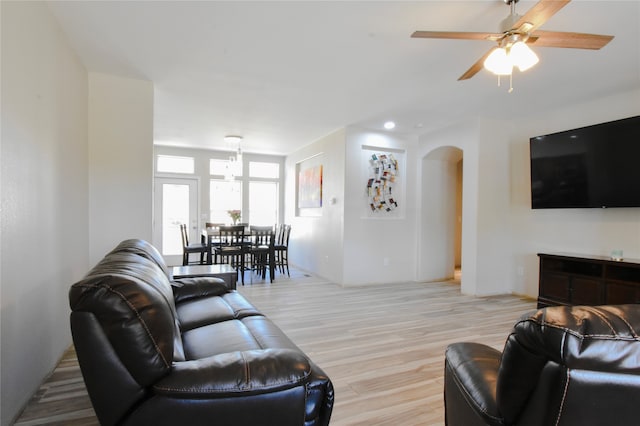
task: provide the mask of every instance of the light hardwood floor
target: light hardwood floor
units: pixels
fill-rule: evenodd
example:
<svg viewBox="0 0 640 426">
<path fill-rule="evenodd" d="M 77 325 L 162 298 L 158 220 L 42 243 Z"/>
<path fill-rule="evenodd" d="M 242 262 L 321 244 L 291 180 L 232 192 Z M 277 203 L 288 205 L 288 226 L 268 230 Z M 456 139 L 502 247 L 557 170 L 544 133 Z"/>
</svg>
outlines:
<svg viewBox="0 0 640 426">
<path fill-rule="evenodd" d="M 535 300 L 514 296 L 500 296 L 480 298 L 461 295 L 458 282 L 384 284 L 344 288 L 296 270 L 291 270 L 291 279 L 278 275 L 271 285 L 255 278 L 238 290 L 269 317 L 331 377 L 335 388 L 336 400 L 331 425 L 444 425 L 443 388 L 444 350 L 448 344 L 460 341 L 476 341 L 501 349 L 511 327 L 522 314 L 535 308 Z M 73 348 L 70 348 L 52 374 L 42 385 L 18 420 L 15 426 L 46 425 L 97 425 L 81 376 Z"/>
</svg>

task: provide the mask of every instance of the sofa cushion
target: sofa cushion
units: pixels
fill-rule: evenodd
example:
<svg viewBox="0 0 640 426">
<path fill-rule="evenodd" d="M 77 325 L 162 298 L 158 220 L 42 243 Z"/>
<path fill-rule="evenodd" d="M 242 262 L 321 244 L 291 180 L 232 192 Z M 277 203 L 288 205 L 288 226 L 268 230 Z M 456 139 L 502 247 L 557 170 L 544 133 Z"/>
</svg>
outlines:
<svg viewBox="0 0 640 426">
<path fill-rule="evenodd" d="M 229 320 L 192 329 L 182 334 L 186 360 L 198 359 L 230 352 L 266 349 L 290 349 L 300 351 L 289 338 L 267 318 L 262 316 L 252 316 L 239 319 Z"/>
<path fill-rule="evenodd" d="M 206 393 L 212 396 L 216 395 L 220 397 L 248 394 L 265 391 L 276 391 L 307 383 L 311 373 L 311 365 L 305 355 L 297 350 L 279 349 L 236 351 L 195 360 L 176 363 L 172 374 L 154 385 L 154 389 L 160 394 L 171 395 L 186 398 L 200 395 Z"/>
<path fill-rule="evenodd" d="M 176 304 L 179 304 L 194 299 L 198 299 L 211 296 L 221 296 L 229 291 L 225 283 L 225 281 L 220 278 L 210 277 L 191 277 L 172 280 L 171 283 L 174 295 L 174 300 Z"/>
<path fill-rule="evenodd" d="M 194 298 L 177 304 L 176 308 L 179 322 L 182 333 L 199 327 L 231 320 L 244 318 L 248 316 L 258 315 L 262 315 L 259 311 L 238 293 L 235 290 L 219 296 Z"/>
</svg>

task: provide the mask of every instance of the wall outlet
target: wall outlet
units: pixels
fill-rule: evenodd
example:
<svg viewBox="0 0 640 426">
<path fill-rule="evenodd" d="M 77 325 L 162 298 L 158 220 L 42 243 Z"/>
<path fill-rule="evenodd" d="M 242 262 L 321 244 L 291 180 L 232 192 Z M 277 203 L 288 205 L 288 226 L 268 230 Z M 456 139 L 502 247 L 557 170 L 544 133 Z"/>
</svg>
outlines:
<svg viewBox="0 0 640 426">
<path fill-rule="evenodd" d="M 518 266 L 517 269 L 517 275 L 520 276 L 524 276 L 524 267 L 522 266 Z"/>
<path fill-rule="evenodd" d="M 384 257 L 383 260 L 383 266 L 389 266 L 390 261 L 388 257 Z"/>
</svg>

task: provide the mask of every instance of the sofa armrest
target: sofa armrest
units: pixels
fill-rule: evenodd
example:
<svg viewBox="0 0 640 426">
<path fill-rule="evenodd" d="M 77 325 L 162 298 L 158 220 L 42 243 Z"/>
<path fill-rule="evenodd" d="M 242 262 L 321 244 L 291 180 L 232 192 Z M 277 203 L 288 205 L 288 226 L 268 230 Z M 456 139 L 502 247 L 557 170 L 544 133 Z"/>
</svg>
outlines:
<svg viewBox="0 0 640 426">
<path fill-rule="evenodd" d="M 217 398 L 265 393 L 296 387 L 307 382 L 311 374 L 311 367 L 307 358 L 300 352 L 289 349 L 266 349 L 227 353 L 197 360 L 178 362 L 174 363 L 171 373 L 156 383 L 153 387 L 156 393 L 166 397 L 179 398 Z"/>
<path fill-rule="evenodd" d="M 446 422 L 448 426 L 462 425 L 466 426 L 479 425 L 498 425 L 502 424 L 496 401 L 496 385 L 501 355 L 500 352 L 488 346 L 476 343 L 457 343 L 449 346 L 446 351 L 445 358 L 445 412 Z"/>
<path fill-rule="evenodd" d="M 195 277 L 191 278 L 182 278 L 171 282 L 175 301 L 176 304 L 191 299 L 209 296 L 218 296 L 229 292 L 229 290 L 226 286 L 223 279 L 214 277 Z"/>
</svg>

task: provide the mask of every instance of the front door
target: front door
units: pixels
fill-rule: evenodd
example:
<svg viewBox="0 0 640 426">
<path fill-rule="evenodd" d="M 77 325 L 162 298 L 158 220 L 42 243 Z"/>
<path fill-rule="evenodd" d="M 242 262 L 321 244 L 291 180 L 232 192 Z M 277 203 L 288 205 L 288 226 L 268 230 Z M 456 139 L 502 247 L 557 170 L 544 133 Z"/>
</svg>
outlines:
<svg viewBox="0 0 640 426">
<path fill-rule="evenodd" d="M 191 178 L 179 178 L 157 177 L 155 181 L 153 244 L 158 248 L 164 257 L 168 266 L 182 265 L 182 242 L 179 225 L 183 223 L 188 225 L 190 243 L 200 240 L 198 221 L 198 180 Z"/>
</svg>

